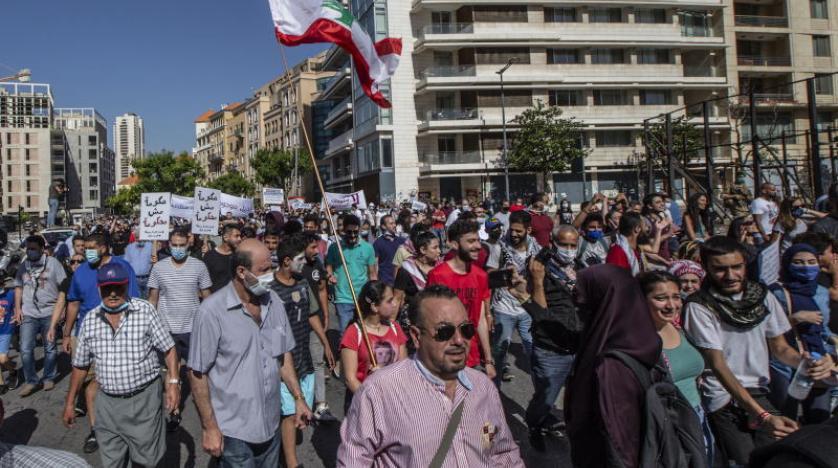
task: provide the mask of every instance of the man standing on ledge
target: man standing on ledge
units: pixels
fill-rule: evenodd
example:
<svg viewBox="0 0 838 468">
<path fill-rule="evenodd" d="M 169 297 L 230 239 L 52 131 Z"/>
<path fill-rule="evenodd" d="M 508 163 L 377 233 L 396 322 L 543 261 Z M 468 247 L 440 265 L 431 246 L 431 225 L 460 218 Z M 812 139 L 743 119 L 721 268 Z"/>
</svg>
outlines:
<svg viewBox="0 0 838 468">
<path fill-rule="evenodd" d="M 399 467 L 418 466 L 523 467 L 524 463 L 506 421 L 498 393 L 492 381 L 480 372 L 466 367 L 470 339 L 475 335 L 476 329 L 456 294 L 444 285 L 432 285 L 417 295 L 411 319 L 411 336 L 417 349 L 416 357 L 398 362 L 371 374 L 354 398 L 348 414 L 341 427 L 341 443 L 337 457 L 338 466 L 349 467 L 390 466 Z"/>
</svg>

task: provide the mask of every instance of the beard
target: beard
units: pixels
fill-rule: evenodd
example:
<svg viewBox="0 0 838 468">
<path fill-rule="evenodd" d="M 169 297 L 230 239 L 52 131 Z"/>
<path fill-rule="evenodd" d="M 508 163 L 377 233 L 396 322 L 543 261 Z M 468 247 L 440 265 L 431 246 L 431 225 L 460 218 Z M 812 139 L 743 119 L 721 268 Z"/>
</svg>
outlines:
<svg viewBox="0 0 838 468">
<path fill-rule="evenodd" d="M 466 263 L 470 263 L 474 261 L 472 258 L 469 250 L 461 248 L 459 248 L 457 252 L 459 259 Z"/>
</svg>

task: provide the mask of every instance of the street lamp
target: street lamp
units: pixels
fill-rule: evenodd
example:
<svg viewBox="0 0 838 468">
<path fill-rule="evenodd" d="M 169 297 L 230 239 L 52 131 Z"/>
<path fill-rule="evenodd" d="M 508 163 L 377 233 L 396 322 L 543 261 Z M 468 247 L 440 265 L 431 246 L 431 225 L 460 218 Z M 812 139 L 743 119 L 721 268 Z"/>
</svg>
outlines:
<svg viewBox="0 0 838 468">
<path fill-rule="evenodd" d="M 507 134 L 505 114 L 505 100 L 503 75 L 512 65 L 518 61 L 516 57 L 510 58 L 505 66 L 496 72 L 500 78 L 501 103 L 502 109 L 502 121 L 503 143 L 503 156 L 504 172 L 506 191 L 506 199 L 510 200 L 509 172 L 508 168 L 507 139 Z"/>
</svg>

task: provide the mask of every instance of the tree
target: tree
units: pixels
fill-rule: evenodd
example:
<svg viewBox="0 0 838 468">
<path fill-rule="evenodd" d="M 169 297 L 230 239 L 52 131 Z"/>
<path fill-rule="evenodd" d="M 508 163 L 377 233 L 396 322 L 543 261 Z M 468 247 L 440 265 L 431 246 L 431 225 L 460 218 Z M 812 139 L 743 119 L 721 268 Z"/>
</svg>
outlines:
<svg viewBox="0 0 838 468">
<path fill-rule="evenodd" d="M 138 180 L 137 184 L 128 189 L 121 190 L 106 201 L 107 205 L 116 211 L 124 213 L 131 213 L 140 202 L 141 194 L 155 192 L 168 192 L 185 196 L 193 196 L 195 187 L 204 176 L 204 172 L 199 163 L 187 153 L 183 152 L 176 156 L 171 152 L 165 150 L 159 153 L 152 153 L 142 159 L 135 160 L 133 164 Z"/>
<path fill-rule="evenodd" d="M 264 186 L 282 188 L 286 194 L 290 194 L 291 185 L 295 162 L 295 151 L 296 155 L 298 176 L 308 173 L 312 170 L 311 161 L 307 151 L 300 149 L 295 150 L 279 149 L 260 149 L 251 160 L 251 165 L 254 169 L 256 182 Z"/>
<path fill-rule="evenodd" d="M 590 151 L 582 146 L 584 123 L 573 118 L 561 118 L 562 111 L 557 107 L 544 105 L 540 100 L 535 106 L 524 111 L 512 121 L 520 127 L 515 137 L 513 143 L 508 151 L 508 164 L 510 169 L 527 172 L 535 172 L 543 175 L 546 182 L 550 173 L 567 171 L 574 160 L 586 157 Z"/>
<path fill-rule="evenodd" d="M 686 167 L 690 160 L 697 158 L 704 158 L 704 144 L 702 131 L 698 125 L 690 122 L 684 115 L 671 120 L 673 142 L 672 140 L 673 157 Z M 654 162 L 657 167 L 666 168 L 666 128 L 664 120 L 651 125 L 650 129 L 651 137 L 650 146 Z"/>
<path fill-rule="evenodd" d="M 239 172 L 228 172 L 208 183 L 208 187 L 220 190 L 225 193 L 241 197 L 253 197 L 255 190 L 254 184 L 247 180 Z"/>
</svg>

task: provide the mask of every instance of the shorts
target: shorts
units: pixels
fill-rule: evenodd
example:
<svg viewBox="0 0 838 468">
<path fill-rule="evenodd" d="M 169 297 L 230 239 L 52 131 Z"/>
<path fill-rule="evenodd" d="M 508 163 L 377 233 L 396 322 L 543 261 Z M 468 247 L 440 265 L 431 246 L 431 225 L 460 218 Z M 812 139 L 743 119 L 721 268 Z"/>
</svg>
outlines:
<svg viewBox="0 0 838 468">
<path fill-rule="evenodd" d="M 309 373 L 304 376 L 299 378 L 299 385 L 300 385 L 304 400 L 309 407 L 309 408 L 313 407 L 314 399 L 314 384 L 315 382 L 314 373 Z M 290 416 L 296 414 L 296 410 L 295 401 L 290 391 L 284 382 L 280 386 L 281 400 L 281 412 L 282 416 Z"/>
<path fill-rule="evenodd" d="M 95 375 L 95 365 L 92 360 L 88 369 L 87 374 L 84 381 L 88 382 L 94 379 Z M 77 342 L 78 338 L 75 336 L 70 336 L 71 344 L 71 362 L 77 348 Z"/>
<path fill-rule="evenodd" d="M 12 334 L 0 334 L 0 354 L 8 354 L 9 349 L 11 344 Z"/>
<path fill-rule="evenodd" d="M 190 347 L 191 333 L 183 333 L 181 334 L 171 334 L 172 337 L 175 344 L 175 348 L 177 353 L 178 359 L 182 359 L 186 362 L 188 362 L 189 352 Z"/>
</svg>

